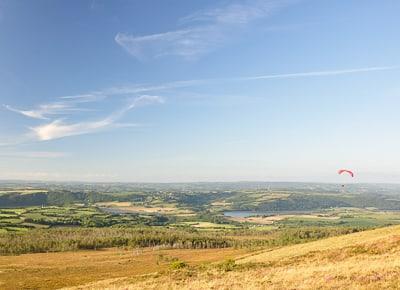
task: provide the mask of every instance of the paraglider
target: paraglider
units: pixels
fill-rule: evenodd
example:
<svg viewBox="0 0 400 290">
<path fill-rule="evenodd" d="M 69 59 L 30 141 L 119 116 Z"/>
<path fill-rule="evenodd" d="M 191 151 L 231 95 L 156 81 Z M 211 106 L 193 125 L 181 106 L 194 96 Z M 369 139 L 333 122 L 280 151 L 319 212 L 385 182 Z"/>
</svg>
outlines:
<svg viewBox="0 0 400 290">
<path fill-rule="evenodd" d="M 346 174 L 350 175 L 353 179 L 354 178 L 354 174 L 353 171 L 346 169 L 341 169 L 337 171 L 339 172 L 338 173 L 339 175 Z M 344 184 L 342 184 L 342 187 L 344 187 Z"/>
<path fill-rule="evenodd" d="M 340 169 L 338 172 L 339 176 L 340 175 L 344 173 L 347 173 L 348 174 L 352 177 L 354 177 L 354 173 L 352 171 L 345 169 Z"/>
</svg>

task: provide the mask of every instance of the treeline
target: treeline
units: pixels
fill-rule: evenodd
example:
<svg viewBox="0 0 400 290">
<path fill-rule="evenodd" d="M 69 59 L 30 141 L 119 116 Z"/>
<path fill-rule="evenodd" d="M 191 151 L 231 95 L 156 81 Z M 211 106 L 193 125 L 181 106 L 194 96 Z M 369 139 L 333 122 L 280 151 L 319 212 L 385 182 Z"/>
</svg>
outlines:
<svg viewBox="0 0 400 290">
<path fill-rule="evenodd" d="M 71 204 L 76 203 L 90 203 L 106 201 L 111 201 L 115 199 L 115 197 L 108 195 L 102 194 L 95 192 L 75 192 L 64 190 L 59 191 L 41 192 L 25 194 L 17 193 L 14 192 L 0 195 L 0 204 L 1 208 L 21 207 L 32 206 L 47 206 L 54 205 L 59 206 Z"/>
<path fill-rule="evenodd" d="M 310 210 L 323 209 L 335 207 L 350 207 L 350 204 L 346 201 L 344 201 L 339 198 L 329 196 L 313 195 L 295 195 L 285 199 L 279 199 L 264 203 L 259 205 L 259 209 L 265 211 L 306 211 Z"/>
<path fill-rule="evenodd" d="M 293 195 L 287 198 L 274 200 L 262 203 L 256 206 L 256 208 L 247 206 L 240 207 L 240 209 L 252 210 L 256 209 L 262 211 L 307 211 L 325 209 L 336 207 L 352 207 L 361 208 L 372 207 L 384 210 L 400 210 L 400 200 L 396 200 L 387 196 L 374 194 L 355 194 L 351 195 L 336 195 L 338 196 L 330 195 Z"/>
<path fill-rule="evenodd" d="M 400 200 L 389 195 L 385 195 L 373 193 L 367 193 L 363 194 L 347 196 L 343 197 L 343 201 L 349 204 L 353 207 L 365 208 L 366 207 L 373 207 L 384 210 L 400 210 Z"/>
<path fill-rule="evenodd" d="M 263 232 L 242 231 L 236 232 L 227 231 L 223 232 L 205 232 L 188 230 L 161 228 L 55 228 L 46 230 L 33 230 L 22 233 L 12 233 L 0 234 L 0 255 L 11 255 L 29 253 L 70 251 L 116 247 L 126 247 L 130 248 L 143 247 L 157 247 L 191 249 L 238 247 L 256 248 L 281 246 L 299 243 L 354 232 L 360 230 L 351 228 L 322 228 L 286 229 Z"/>
</svg>

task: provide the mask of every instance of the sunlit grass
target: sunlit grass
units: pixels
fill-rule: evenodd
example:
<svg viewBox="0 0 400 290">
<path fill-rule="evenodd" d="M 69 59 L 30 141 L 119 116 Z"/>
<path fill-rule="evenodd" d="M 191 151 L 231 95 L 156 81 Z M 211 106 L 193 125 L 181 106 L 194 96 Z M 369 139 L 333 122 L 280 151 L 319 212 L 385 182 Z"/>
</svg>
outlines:
<svg viewBox="0 0 400 290">
<path fill-rule="evenodd" d="M 240 259 L 227 270 L 217 266 L 195 271 L 184 270 L 174 272 L 169 274 L 138 278 L 124 278 L 114 282 L 106 281 L 91 285 L 86 285 L 86 289 L 100 289 L 106 287 L 110 289 L 246 289 L 398 289 L 400 285 L 400 226 L 391 227 L 322 240 L 299 245 L 289 246 Z"/>
</svg>

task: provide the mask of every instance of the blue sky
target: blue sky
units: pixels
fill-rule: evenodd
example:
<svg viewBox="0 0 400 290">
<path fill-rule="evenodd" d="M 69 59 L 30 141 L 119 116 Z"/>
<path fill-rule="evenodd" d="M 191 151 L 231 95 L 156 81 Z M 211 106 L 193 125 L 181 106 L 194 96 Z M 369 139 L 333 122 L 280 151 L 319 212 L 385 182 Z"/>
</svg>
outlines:
<svg viewBox="0 0 400 290">
<path fill-rule="evenodd" d="M 336 0 L 332 1 L 308 0 L 220 0 L 82 1 L 22 1 L 0 0 L 0 179 L 156 182 L 189 181 L 235 181 L 239 180 L 349 182 L 335 172 L 340 168 L 350 168 L 356 172 L 355 182 L 400 182 L 400 138 L 397 133 L 400 123 L 400 76 L 399 1 Z"/>
</svg>

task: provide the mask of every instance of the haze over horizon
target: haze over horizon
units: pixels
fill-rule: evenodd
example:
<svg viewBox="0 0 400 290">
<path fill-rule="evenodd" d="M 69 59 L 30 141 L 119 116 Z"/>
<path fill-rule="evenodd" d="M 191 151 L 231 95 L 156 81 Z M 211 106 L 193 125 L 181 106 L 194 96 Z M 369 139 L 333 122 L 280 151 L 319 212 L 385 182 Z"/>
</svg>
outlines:
<svg viewBox="0 0 400 290">
<path fill-rule="evenodd" d="M 245 0 L 197 1 L 103 1 L 99 0 L 77 1 L 0 1 L 0 180 L 88 181 L 129 182 L 249 181 L 372 182 L 400 183 L 400 138 L 397 133 L 400 122 L 399 108 L 400 42 L 398 35 L 400 2 L 390 1 Z M 336 174 L 339 167 L 355 170 L 354 180 Z"/>
</svg>

